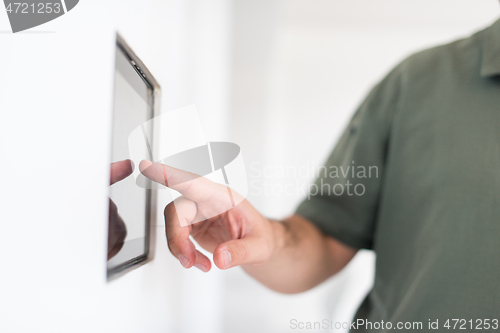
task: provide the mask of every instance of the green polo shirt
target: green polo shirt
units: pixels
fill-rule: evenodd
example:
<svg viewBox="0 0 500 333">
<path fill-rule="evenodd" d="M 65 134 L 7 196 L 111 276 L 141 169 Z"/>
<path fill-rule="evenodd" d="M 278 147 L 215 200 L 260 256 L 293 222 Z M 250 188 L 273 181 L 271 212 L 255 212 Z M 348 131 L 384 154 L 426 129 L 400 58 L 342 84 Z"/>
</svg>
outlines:
<svg viewBox="0 0 500 333">
<path fill-rule="evenodd" d="M 365 319 L 376 325 L 356 327 L 359 331 L 374 332 L 392 331 L 380 328 L 380 321 L 390 322 L 394 331 L 398 322 L 422 322 L 422 328 L 411 331 L 431 331 L 427 325 L 438 320 L 439 332 L 461 328 L 467 332 L 479 327 L 500 330 L 500 209 L 500 19 L 492 26 L 468 38 L 421 52 L 407 58 L 374 88 L 359 108 L 324 167 L 318 170 L 319 177 L 311 191 L 312 196 L 302 202 L 297 211 L 327 234 L 352 247 L 370 249 L 377 253 L 374 287 L 361 306 L 354 320 Z M 453 319 L 461 320 L 457 326 Z"/>
</svg>

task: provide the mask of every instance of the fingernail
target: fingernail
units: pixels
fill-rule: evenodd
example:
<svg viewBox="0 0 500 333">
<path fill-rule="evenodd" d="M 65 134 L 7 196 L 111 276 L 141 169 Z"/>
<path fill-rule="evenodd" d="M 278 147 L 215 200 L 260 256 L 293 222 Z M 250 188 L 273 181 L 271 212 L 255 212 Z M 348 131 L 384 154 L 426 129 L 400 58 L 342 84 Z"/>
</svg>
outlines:
<svg viewBox="0 0 500 333">
<path fill-rule="evenodd" d="M 207 272 L 208 271 L 207 267 L 201 264 L 195 264 L 195 267 L 199 269 L 204 272 Z"/>
<path fill-rule="evenodd" d="M 178 255 L 180 256 L 178 258 L 180 262 L 183 267 L 187 268 L 187 267 L 189 264 L 189 259 L 186 257 L 182 255 Z"/>
<path fill-rule="evenodd" d="M 222 253 L 223 267 L 225 268 L 229 268 L 231 264 L 231 260 L 232 260 L 230 252 L 227 250 L 223 250 Z"/>
</svg>

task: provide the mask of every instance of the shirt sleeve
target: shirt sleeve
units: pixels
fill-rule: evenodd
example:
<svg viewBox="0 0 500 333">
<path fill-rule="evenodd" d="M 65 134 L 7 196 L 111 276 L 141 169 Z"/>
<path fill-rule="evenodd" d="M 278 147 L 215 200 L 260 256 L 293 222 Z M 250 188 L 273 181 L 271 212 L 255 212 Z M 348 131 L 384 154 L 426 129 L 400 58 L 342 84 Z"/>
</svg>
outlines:
<svg viewBox="0 0 500 333">
<path fill-rule="evenodd" d="M 335 148 L 324 165 L 317 171 L 318 175 L 315 183 L 311 185 L 308 197 L 298 206 L 296 213 L 310 221 L 326 234 L 331 236 L 351 247 L 358 248 L 372 249 L 377 217 L 378 207 L 383 189 L 383 178 L 389 149 L 388 145 L 392 118 L 400 98 L 400 78 L 398 66 L 371 91 L 354 115 Z"/>
</svg>

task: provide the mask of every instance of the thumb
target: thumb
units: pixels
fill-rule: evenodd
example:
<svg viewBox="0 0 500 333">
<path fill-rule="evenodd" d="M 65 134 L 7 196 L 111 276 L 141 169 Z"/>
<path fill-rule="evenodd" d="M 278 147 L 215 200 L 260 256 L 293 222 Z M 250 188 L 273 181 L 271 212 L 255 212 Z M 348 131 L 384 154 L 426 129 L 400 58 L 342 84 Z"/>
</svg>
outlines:
<svg viewBox="0 0 500 333">
<path fill-rule="evenodd" d="M 271 248 L 262 237 L 248 237 L 246 238 L 233 240 L 220 244 L 215 250 L 213 254 L 213 260 L 217 267 L 221 269 L 226 269 L 240 265 L 261 263 L 267 260 L 271 255 Z"/>
</svg>

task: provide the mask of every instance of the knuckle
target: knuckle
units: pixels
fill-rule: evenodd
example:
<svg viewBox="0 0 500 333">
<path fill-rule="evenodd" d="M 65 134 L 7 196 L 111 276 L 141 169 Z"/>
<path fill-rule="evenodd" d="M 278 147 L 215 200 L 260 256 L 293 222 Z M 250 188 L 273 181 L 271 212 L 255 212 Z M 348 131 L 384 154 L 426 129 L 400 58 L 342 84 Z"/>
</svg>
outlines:
<svg viewBox="0 0 500 333">
<path fill-rule="evenodd" d="M 235 242 L 234 245 L 234 251 L 237 253 L 235 253 L 238 262 L 246 262 L 249 257 L 249 253 L 247 248 L 242 244 L 239 242 Z"/>
<path fill-rule="evenodd" d="M 172 254 L 176 254 L 179 250 L 179 246 L 178 242 L 172 239 L 173 240 L 168 240 L 167 238 L 167 244 L 169 249 Z"/>
</svg>

